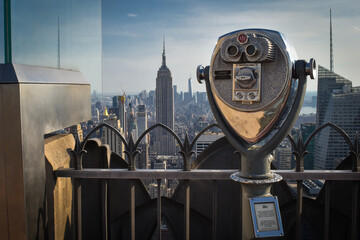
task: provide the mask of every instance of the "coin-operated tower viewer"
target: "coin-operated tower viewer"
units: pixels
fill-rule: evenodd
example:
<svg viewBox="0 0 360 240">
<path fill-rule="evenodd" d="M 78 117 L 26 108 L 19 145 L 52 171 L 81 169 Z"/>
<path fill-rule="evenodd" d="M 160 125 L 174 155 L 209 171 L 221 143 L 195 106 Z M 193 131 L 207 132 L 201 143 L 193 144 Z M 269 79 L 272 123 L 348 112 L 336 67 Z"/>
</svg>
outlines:
<svg viewBox="0 0 360 240">
<path fill-rule="evenodd" d="M 247 29 L 233 32 L 224 35 L 219 38 L 212 56 L 210 66 L 205 67 L 199 66 L 197 70 L 197 78 L 200 83 L 205 80 L 209 102 L 215 117 L 222 130 L 229 141 L 241 155 L 241 170 L 230 177 L 234 180 L 242 184 L 242 239 L 282 236 L 283 231 L 277 197 L 270 194 L 271 184 L 280 181 L 283 177 L 270 171 L 271 162 L 273 158 L 271 153 L 286 136 L 293 126 L 299 114 L 306 90 L 306 79 L 308 74 L 314 80 L 316 73 L 315 59 L 310 59 L 309 63 L 303 60 L 297 60 L 296 53 L 281 33 L 275 31 L 262 29 Z"/>
</svg>

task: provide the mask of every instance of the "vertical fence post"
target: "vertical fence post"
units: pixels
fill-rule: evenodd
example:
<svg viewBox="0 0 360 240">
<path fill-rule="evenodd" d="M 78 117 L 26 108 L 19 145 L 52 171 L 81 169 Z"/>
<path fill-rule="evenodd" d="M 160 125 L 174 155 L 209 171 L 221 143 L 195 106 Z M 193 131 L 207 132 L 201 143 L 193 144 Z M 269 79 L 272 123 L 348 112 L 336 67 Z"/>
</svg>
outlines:
<svg viewBox="0 0 360 240">
<path fill-rule="evenodd" d="M 135 187 L 134 180 L 131 180 L 130 183 L 130 226 L 131 240 L 135 240 Z"/>
<path fill-rule="evenodd" d="M 81 179 L 74 178 L 74 199 L 75 207 L 75 226 L 76 224 L 75 231 L 75 236 L 77 240 L 82 240 L 82 220 L 81 201 L 82 203 L 81 196 Z"/>
<path fill-rule="evenodd" d="M 360 202 L 359 195 L 359 181 L 353 181 L 352 184 L 352 209 L 351 230 L 351 239 L 354 240 L 358 239 L 359 235 L 359 200 Z M 353 159 L 353 164 L 352 171 L 355 172 L 360 172 L 360 144 L 359 135 L 356 131 L 354 144 Z"/>
<path fill-rule="evenodd" d="M 190 180 L 185 178 L 184 183 L 185 196 L 184 203 L 184 238 L 185 240 L 189 240 L 190 236 Z M 191 171 L 190 159 L 191 155 L 195 152 L 191 149 L 193 148 L 193 144 L 194 143 L 190 144 L 188 136 L 186 132 L 184 143 L 181 147 L 181 149 L 180 154 L 181 154 L 183 158 L 183 162 L 184 166 L 183 167 L 183 171 Z"/>
<path fill-rule="evenodd" d="M 111 203 L 110 199 L 111 193 L 111 183 L 112 181 L 108 179 L 107 182 L 107 213 L 107 235 L 109 240 L 111 240 Z"/>
<path fill-rule="evenodd" d="M 101 181 L 100 179 L 101 193 L 101 200 L 102 212 L 101 210 L 102 216 L 102 239 L 104 240 L 108 240 L 108 230 L 107 232 L 108 226 L 108 221 L 107 212 L 108 214 L 107 207 L 107 181 L 106 179 L 102 179 Z"/>
<path fill-rule="evenodd" d="M 329 239 L 329 232 L 330 214 L 330 189 L 331 181 L 327 181 L 327 183 L 325 186 L 325 211 L 324 228 L 324 239 L 327 240 Z"/>
<path fill-rule="evenodd" d="M 303 191 L 302 180 L 297 180 L 297 200 L 296 217 L 296 240 L 300 240 L 301 238 L 301 229 L 300 231 L 301 225 L 302 208 L 303 204 Z"/>
<path fill-rule="evenodd" d="M 212 223 L 212 239 L 215 240 L 216 240 L 217 216 L 217 195 L 218 185 L 217 187 L 218 182 L 215 180 L 213 180 L 213 205 L 212 218 L 213 222 Z"/>
<path fill-rule="evenodd" d="M 161 210 L 162 212 L 161 205 L 161 179 L 157 179 L 157 228 L 158 240 L 161 240 Z"/>
<path fill-rule="evenodd" d="M 357 240 L 358 238 L 359 227 L 358 225 L 359 221 L 358 216 L 359 218 L 359 185 L 358 181 L 353 181 L 352 185 L 352 210 L 351 235 L 351 240 Z"/>
<path fill-rule="evenodd" d="M 80 240 L 82 240 L 82 191 L 81 186 L 82 184 L 81 179 L 74 178 L 74 196 L 75 224 L 75 239 Z M 75 149 L 80 152 L 71 151 L 73 158 L 75 162 L 75 169 L 79 171 L 83 170 L 82 159 L 83 155 L 87 152 L 85 150 Z M 78 138 L 75 139 L 78 141 Z"/>
<path fill-rule="evenodd" d="M 185 193 L 184 210 L 184 240 L 189 240 L 190 238 L 190 181 L 187 179 L 188 180 L 184 180 Z"/>
<path fill-rule="evenodd" d="M 303 142 L 302 134 L 300 133 L 296 145 L 294 139 L 289 135 L 288 134 L 288 139 L 289 139 L 293 147 L 293 153 L 295 157 L 296 161 L 296 172 L 303 172 L 304 170 L 304 158 L 306 153 L 306 147 Z M 296 216 L 296 240 L 300 240 L 301 238 L 301 220 L 303 209 L 303 191 L 302 180 L 297 180 L 297 195 Z"/>
</svg>

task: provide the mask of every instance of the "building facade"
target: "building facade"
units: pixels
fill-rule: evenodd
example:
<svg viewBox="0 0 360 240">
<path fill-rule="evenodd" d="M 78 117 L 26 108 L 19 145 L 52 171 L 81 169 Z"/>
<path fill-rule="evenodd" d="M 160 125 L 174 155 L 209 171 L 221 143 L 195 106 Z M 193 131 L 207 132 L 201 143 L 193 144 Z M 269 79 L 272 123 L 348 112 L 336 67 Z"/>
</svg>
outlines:
<svg viewBox="0 0 360 240">
<path fill-rule="evenodd" d="M 344 88 L 352 88 L 352 82 L 337 74 L 321 66 L 318 66 L 318 80 L 317 103 L 316 125 L 316 129 L 325 123 L 327 123 L 324 120 L 327 109 L 331 95 L 334 91 L 338 91 Z"/>
<path fill-rule="evenodd" d="M 188 92 L 186 92 L 185 91 L 184 96 L 185 94 L 184 99 L 186 103 L 191 103 L 193 100 L 192 83 L 192 81 L 191 76 L 188 80 Z"/>
<path fill-rule="evenodd" d="M 315 149 L 315 139 L 312 139 L 309 144 L 307 148 L 307 150 L 309 153 L 305 155 L 304 164 L 304 169 L 309 170 L 314 169 Z M 315 130 L 315 123 L 302 123 L 304 124 L 300 124 L 300 130 L 302 137 L 304 143 Z"/>
<path fill-rule="evenodd" d="M 125 115 L 126 111 L 125 102 L 125 94 L 122 95 L 118 97 L 118 102 L 119 114 L 118 118 L 120 121 L 120 126 L 125 134 L 126 130 L 126 120 Z"/>
<path fill-rule="evenodd" d="M 118 136 L 112 131 L 108 131 L 107 129 L 103 129 L 102 132 L 101 139 L 102 143 L 107 144 L 108 144 L 111 150 L 115 153 L 119 155 L 120 157 L 125 158 L 125 154 L 124 153 L 125 147 L 119 136 Z M 119 119 L 114 115 L 110 115 L 110 117 L 103 122 L 106 123 L 118 130 L 123 136 L 124 134 L 122 127 L 121 129 L 121 124 Z"/>
<path fill-rule="evenodd" d="M 137 162 L 137 167 L 141 169 L 147 169 L 148 167 L 148 162 L 149 142 L 149 134 L 147 134 L 142 140 L 139 146 L 141 150 L 141 152 L 138 156 Z M 138 110 L 136 114 L 137 120 L 138 130 L 138 134 L 140 138 L 141 134 L 145 132 L 147 128 L 147 113 L 145 107 L 145 105 L 138 105 Z"/>
<path fill-rule="evenodd" d="M 199 156 L 203 150 L 204 151 L 207 148 L 214 142 L 222 137 L 224 137 L 224 134 L 222 133 L 206 133 L 202 135 L 201 135 L 196 142 L 195 148 L 196 154 L 196 156 Z"/>
<path fill-rule="evenodd" d="M 127 134 L 127 138 L 130 138 L 131 135 L 134 141 L 138 138 L 137 118 L 135 117 L 135 113 L 134 108 L 132 103 L 130 101 L 129 106 L 129 111 L 126 112 L 126 122 L 127 128 L 126 130 Z"/>
<path fill-rule="evenodd" d="M 286 170 L 292 169 L 291 168 L 291 158 L 292 152 L 291 148 L 285 145 L 281 145 L 277 147 L 274 152 L 274 160 L 273 162 L 277 169 Z"/>
<path fill-rule="evenodd" d="M 334 124 L 343 129 L 348 134 L 351 139 L 354 139 L 355 133 L 360 131 L 360 94 L 357 87 L 352 87 L 352 82 L 333 72 L 323 67 L 319 66 L 318 85 L 317 112 L 316 126 L 319 127 L 324 124 L 329 122 Z M 314 169 L 333 169 L 348 155 L 349 149 L 347 144 L 341 135 L 331 128 L 326 128 L 317 135 L 315 146 L 315 154 Z"/>
</svg>

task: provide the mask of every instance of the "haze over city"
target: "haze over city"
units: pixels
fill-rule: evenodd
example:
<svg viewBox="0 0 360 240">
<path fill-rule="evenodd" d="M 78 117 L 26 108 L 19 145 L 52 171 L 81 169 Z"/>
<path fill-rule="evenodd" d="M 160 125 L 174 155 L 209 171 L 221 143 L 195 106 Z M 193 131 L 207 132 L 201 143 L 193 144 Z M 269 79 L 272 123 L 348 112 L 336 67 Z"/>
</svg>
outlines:
<svg viewBox="0 0 360 240">
<path fill-rule="evenodd" d="M 339 74 L 353 81 L 354 86 L 360 85 L 360 69 L 358 68 L 360 51 L 360 2 L 355 0 L 343 1 L 268 1 L 186 1 L 170 0 L 120 2 L 111 0 L 104 0 L 103 7 L 103 93 L 120 94 L 121 90 L 120 83 L 127 93 L 136 93 L 144 89 L 155 89 L 156 74 L 161 62 L 162 45 L 163 35 L 166 40 L 166 46 L 167 64 L 172 73 L 173 84 L 178 86 L 179 91 L 187 90 L 187 79 L 192 75 L 194 91 L 205 91 L 205 86 L 197 83 L 195 74 L 196 68 L 199 64 L 208 65 L 218 37 L 234 30 L 250 28 L 263 28 L 276 30 L 282 32 L 292 44 L 296 50 L 299 59 L 306 59 L 315 58 L 318 64 L 330 68 L 329 51 L 329 9 L 332 8 L 333 27 L 334 71 Z M 317 91 L 317 81 L 313 80 L 308 82 L 307 91 Z"/>
</svg>

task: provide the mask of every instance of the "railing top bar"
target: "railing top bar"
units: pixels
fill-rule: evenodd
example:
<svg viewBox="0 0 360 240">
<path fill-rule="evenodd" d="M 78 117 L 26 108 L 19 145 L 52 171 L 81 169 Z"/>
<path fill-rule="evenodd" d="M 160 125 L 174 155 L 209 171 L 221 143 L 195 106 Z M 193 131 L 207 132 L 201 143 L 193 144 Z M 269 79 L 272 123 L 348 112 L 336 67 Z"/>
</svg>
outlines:
<svg viewBox="0 0 360 240">
<path fill-rule="evenodd" d="M 153 170 L 155 169 L 147 170 L 142 170 L 130 171 L 126 169 L 96 169 L 84 169 L 80 171 L 72 169 L 60 169 L 55 171 L 56 177 L 86 178 L 109 179 L 192 179 L 215 180 L 229 180 L 232 173 L 236 172 L 236 170 L 202 170 L 184 171 L 180 169 L 172 170 Z"/>
<path fill-rule="evenodd" d="M 225 170 L 207 169 L 184 171 L 180 169 L 162 170 L 154 170 L 154 169 L 130 171 L 126 169 L 94 169 L 96 168 L 89 169 L 75 170 L 71 168 L 63 168 L 55 171 L 55 177 L 67 177 L 89 179 L 87 178 L 96 179 L 169 179 L 177 179 L 210 180 L 230 180 L 230 175 L 238 170 Z M 350 170 L 308 170 L 304 172 L 296 172 L 292 170 L 277 170 L 273 172 L 280 174 L 285 180 L 303 180 L 310 179 L 333 180 L 360 180 L 360 172 L 353 172 Z"/>
<path fill-rule="evenodd" d="M 350 170 L 307 170 L 303 172 L 295 172 L 292 170 L 277 170 L 273 172 L 280 174 L 285 180 L 305 180 L 309 179 L 314 180 L 355 180 L 359 181 L 360 179 L 360 172 L 353 172 Z"/>
</svg>

